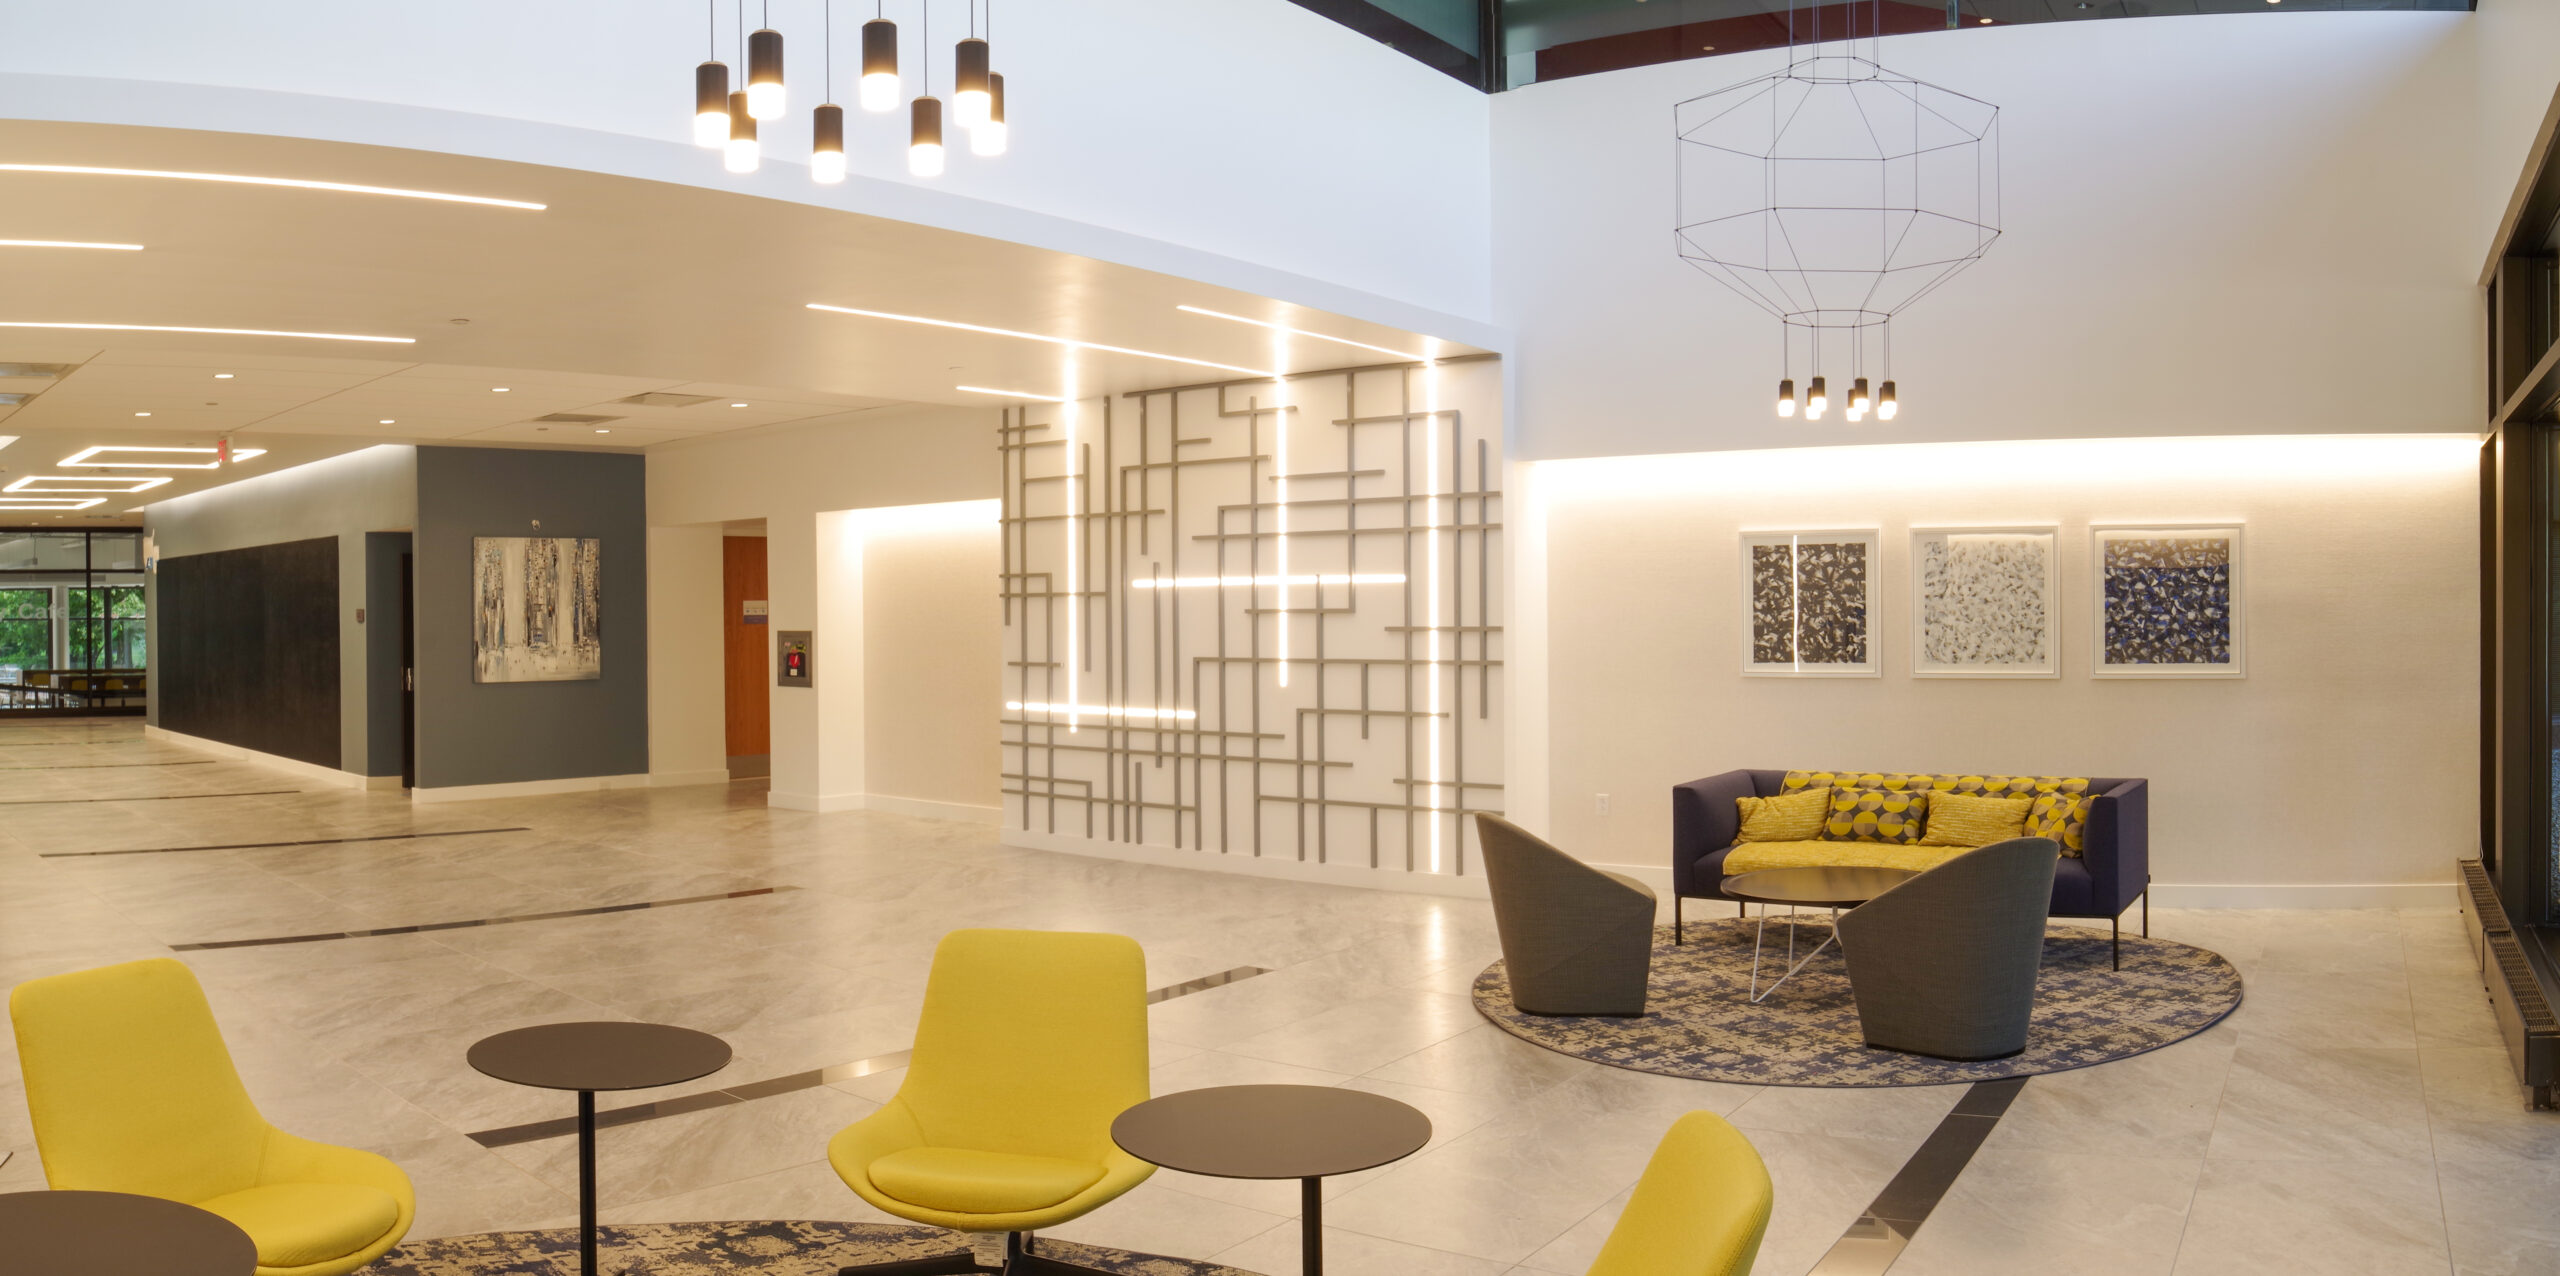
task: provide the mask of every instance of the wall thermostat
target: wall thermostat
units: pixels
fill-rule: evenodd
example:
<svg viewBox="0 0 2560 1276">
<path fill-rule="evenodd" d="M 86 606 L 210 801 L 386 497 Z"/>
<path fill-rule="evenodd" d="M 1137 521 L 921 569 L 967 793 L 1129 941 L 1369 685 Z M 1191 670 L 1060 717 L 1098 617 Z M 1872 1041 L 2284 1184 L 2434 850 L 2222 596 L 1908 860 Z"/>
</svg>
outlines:
<svg viewBox="0 0 2560 1276">
<path fill-rule="evenodd" d="M 776 683 L 779 687 L 813 687 L 812 631 L 777 631 Z"/>
</svg>

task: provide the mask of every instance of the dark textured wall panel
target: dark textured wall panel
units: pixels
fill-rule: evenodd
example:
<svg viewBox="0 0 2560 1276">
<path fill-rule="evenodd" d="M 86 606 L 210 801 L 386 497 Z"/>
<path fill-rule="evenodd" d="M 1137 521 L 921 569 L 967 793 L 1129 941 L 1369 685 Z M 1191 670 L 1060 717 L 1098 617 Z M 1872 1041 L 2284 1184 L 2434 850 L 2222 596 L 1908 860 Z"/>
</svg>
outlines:
<svg viewBox="0 0 2560 1276">
<path fill-rule="evenodd" d="M 153 670 L 163 728 L 323 766 L 340 766 L 340 666 L 337 537 L 320 538 L 165 559 L 160 565 L 155 615 L 160 643 Z"/>
</svg>

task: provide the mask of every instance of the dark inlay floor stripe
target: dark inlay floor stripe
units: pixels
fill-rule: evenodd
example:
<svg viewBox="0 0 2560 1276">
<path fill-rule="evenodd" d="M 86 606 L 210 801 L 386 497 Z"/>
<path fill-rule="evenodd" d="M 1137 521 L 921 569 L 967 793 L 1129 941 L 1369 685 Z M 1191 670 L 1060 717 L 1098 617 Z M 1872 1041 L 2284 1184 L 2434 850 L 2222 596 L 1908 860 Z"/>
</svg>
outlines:
<svg viewBox="0 0 2560 1276">
<path fill-rule="evenodd" d="M 646 901 L 510 916 L 290 936 L 192 943 L 169 945 L 172 951 L 198 951 L 279 945 L 430 932 L 618 913 L 776 894 L 801 890 L 796 886 L 786 885 L 653 901 Z"/>
<path fill-rule="evenodd" d="M 1807 1276 L 1882 1276 L 1896 1260 L 1959 1176 L 2030 1078 L 2019 1077 L 1974 1083 L 1861 1216 L 1810 1271 Z"/>
<path fill-rule="evenodd" d="M 222 798 L 249 796 L 294 795 L 304 792 L 300 790 L 269 790 L 221 793 L 131 796 L 51 799 L 29 799 L 0 801 L 0 806 L 54 804 L 70 804 Z"/>
<path fill-rule="evenodd" d="M 311 840 L 89 851 L 40 853 L 38 858 L 66 858 L 302 847 L 479 835 L 532 831 L 528 826 L 427 832 Z"/>
<path fill-rule="evenodd" d="M 913 1051 L 903 1050 L 852 1062 L 706 1092 L 597 1111 L 597 1128 L 626 1125 L 792 1093 L 907 1066 Z M 576 1134 L 578 1121 L 572 1116 L 471 1133 L 469 1137 L 484 1147 L 495 1148 Z M 1147 1001 L 1150 1005 L 1222 986 L 1270 972 L 1265 968 L 1244 966 L 1149 991 Z"/>
<path fill-rule="evenodd" d="M 108 769 L 208 765 L 214 765 L 216 760 L 184 760 L 179 761 L 88 764 L 59 764 L 0 766 L 0 771 L 12 771 L 46 769 Z"/>
</svg>

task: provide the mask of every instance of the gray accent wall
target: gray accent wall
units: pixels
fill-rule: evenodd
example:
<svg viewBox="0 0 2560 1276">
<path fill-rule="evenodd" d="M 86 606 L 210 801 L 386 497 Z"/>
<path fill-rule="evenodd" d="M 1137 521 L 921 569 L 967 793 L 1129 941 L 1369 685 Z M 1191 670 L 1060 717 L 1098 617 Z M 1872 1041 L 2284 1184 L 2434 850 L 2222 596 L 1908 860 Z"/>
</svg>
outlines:
<svg viewBox="0 0 2560 1276">
<path fill-rule="evenodd" d="M 355 615 L 368 599 L 367 532 L 407 529 L 418 517 L 416 449 L 403 445 L 381 445 L 312 463 L 247 478 L 207 491 L 146 506 L 145 527 L 161 560 L 327 537 L 337 538 L 339 559 L 337 599 L 340 769 L 365 775 L 398 773 L 400 760 L 395 748 L 386 760 L 375 757 L 368 724 L 369 642 Z M 188 624 L 188 617 L 163 615 L 156 574 L 148 579 L 150 650 L 162 651 L 161 626 Z M 159 724 L 163 679 L 153 677 L 147 720 Z"/>
<path fill-rule="evenodd" d="M 415 572 L 418 786 L 431 788 L 643 774 L 648 771 L 648 664 L 645 473 L 641 455 L 430 446 L 417 448 Z M 601 678 L 580 682 L 477 684 L 473 679 L 470 566 L 474 537 L 537 536 L 601 539 Z"/>
<path fill-rule="evenodd" d="M 405 610 L 402 597 L 401 556 L 411 551 L 413 537 L 409 532 L 379 532 L 367 534 L 365 554 L 367 567 L 364 595 L 367 614 L 367 719 L 369 776 L 401 776 L 404 756 L 402 702 L 404 691 L 401 626 Z"/>
</svg>

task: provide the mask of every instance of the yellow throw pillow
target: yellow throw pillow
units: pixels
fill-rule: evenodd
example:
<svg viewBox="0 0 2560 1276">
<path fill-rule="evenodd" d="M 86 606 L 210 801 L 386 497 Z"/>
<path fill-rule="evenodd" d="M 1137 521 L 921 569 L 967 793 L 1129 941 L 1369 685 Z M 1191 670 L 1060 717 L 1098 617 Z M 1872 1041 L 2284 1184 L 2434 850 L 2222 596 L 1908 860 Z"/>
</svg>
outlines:
<svg viewBox="0 0 2560 1276">
<path fill-rule="evenodd" d="M 2061 844 L 2063 857 L 2078 858 L 2084 855 L 2086 818 L 2094 799 L 2081 793 L 2056 792 L 2039 796 L 2029 810 L 2025 835 L 2052 838 Z"/>
<path fill-rule="evenodd" d="M 1919 843 L 1931 796 L 1927 791 L 1901 791 L 1877 789 L 1834 788 L 1820 840 L 1883 843 L 1909 845 Z"/>
<path fill-rule="evenodd" d="M 1922 845 L 1981 847 L 2022 836 L 2032 801 L 2025 797 L 1985 797 L 1943 792 L 1931 795 Z"/>
<path fill-rule="evenodd" d="M 1742 819 L 1736 842 L 1781 842 L 1814 840 L 1819 834 L 1828 810 L 1831 790 L 1823 788 L 1770 798 L 1744 797 L 1735 799 Z"/>
</svg>

